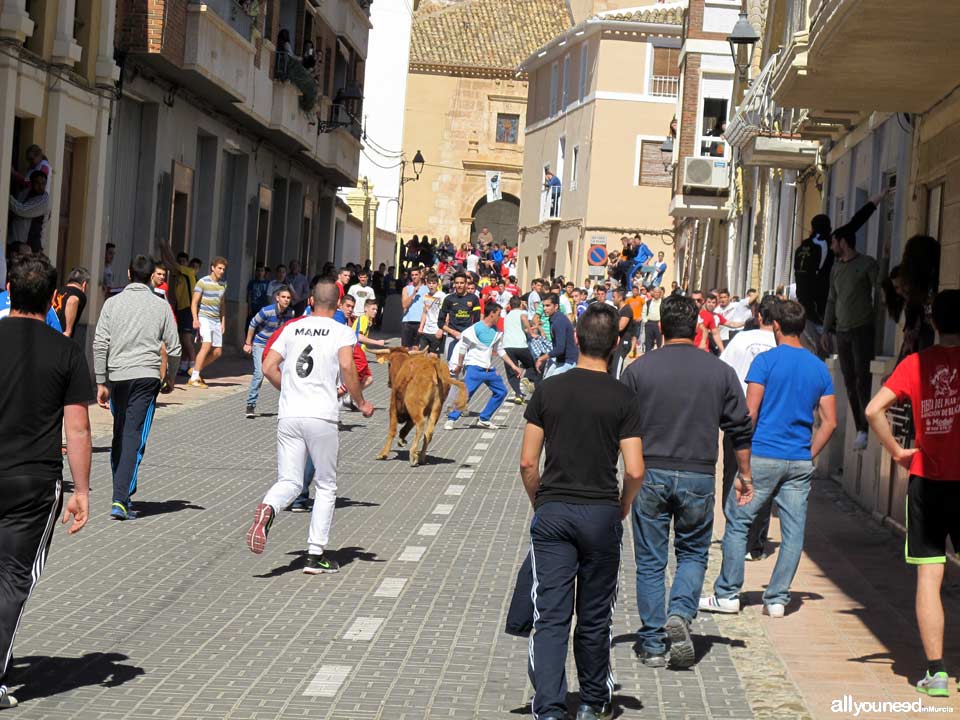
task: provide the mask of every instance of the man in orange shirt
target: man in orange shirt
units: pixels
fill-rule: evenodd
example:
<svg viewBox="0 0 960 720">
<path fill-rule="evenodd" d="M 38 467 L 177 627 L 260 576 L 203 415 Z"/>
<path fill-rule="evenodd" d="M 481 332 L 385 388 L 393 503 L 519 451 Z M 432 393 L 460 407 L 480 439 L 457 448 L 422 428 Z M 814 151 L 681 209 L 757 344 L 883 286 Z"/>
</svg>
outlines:
<svg viewBox="0 0 960 720">
<path fill-rule="evenodd" d="M 632 342 L 630 357 L 634 358 L 637 357 L 637 348 L 638 344 L 642 344 L 642 329 L 641 325 L 643 317 L 643 310 L 646 298 L 638 284 L 633 284 L 631 296 L 625 301 L 633 313 L 634 325 L 635 332 Z"/>
</svg>

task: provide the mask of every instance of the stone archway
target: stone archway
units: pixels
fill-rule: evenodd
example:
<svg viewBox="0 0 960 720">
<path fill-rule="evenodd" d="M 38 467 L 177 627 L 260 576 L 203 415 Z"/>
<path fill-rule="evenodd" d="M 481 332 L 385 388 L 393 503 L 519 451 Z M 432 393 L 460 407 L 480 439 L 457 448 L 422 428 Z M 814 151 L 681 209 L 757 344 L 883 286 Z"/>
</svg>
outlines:
<svg viewBox="0 0 960 720">
<path fill-rule="evenodd" d="M 483 227 L 487 227 L 497 243 L 516 246 L 518 237 L 519 209 L 520 203 L 519 198 L 504 192 L 501 199 L 492 203 L 487 202 L 486 197 L 482 197 L 474 206 L 471 213 L 470 239 L 474 242 Z"/>
</svg>

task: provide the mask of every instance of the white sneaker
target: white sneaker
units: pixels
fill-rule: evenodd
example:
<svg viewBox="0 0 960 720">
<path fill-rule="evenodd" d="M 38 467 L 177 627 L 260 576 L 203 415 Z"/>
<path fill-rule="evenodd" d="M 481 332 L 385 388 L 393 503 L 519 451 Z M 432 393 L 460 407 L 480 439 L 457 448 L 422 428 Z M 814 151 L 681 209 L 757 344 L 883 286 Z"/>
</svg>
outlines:
<svg viewBox="0 0 960 720">
<path fill-rule="evenodd" d="M 453 430 L 455 426 L 455 421 L 453 420 L 447 420 L 444 425 L 444 430 Z"/>
<path fill-rule="evenodd" d="M 477 426 L 490 430 L 494 430 L 498 429 L 498 426 L 494 425 L 491 421 L 487 420 L 479 419 L 477 422 Z"/>
<path fill-rule="evenodd" d="M 740 610 L 740 598 L 724 599 L 719 598 L 712 594 L 711 596 L 701 597 L 699 601 L 699 610 L 709 612 L 731 614 L 737 614 Z"/>
<path fill-rule="evenodd" d="M 867 448 L 868 442 L 868 436 L 866 432 L 860 431 L 862 432 L 858 432 L 852 446 L 854 450 L 863 450 Z"/>
<path fill-rule="evenodd" d="M 10 694 L 6 686 L 0 685 L 0 709 L 6 709 L 16 707 L 18 703 L 17 699 Z"/>
<path fill-rule="evenodd" d="M 773 618 L 783 618 L 785 614 L 785 606 L 780 603 L 772 603 L 770 604 L 765 604 L 763 608 L 763 614 Z"/>
</svg>

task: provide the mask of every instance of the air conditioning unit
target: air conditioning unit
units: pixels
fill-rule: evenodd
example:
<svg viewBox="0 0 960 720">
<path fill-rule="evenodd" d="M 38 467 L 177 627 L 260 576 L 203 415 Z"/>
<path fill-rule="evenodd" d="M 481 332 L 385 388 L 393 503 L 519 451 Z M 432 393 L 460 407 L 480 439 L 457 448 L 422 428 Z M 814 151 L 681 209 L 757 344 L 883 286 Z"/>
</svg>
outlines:
<svg viewBox="0 0 960 720">
<path fill-rule="evenodd" d="M 683 187 L 714 189 L 726 189 L 729 183 L 727 163 L 725 159 L 713 157 L 686 157 L 684 163 Z"/>
</svg>

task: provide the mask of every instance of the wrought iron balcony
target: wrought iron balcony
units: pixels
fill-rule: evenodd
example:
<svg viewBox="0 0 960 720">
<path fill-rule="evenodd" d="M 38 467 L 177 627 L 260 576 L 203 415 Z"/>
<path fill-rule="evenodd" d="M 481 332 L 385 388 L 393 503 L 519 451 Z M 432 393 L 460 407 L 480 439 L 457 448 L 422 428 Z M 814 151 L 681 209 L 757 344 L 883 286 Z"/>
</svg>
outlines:
<svg viewBox="0 0 960 720">
<path fill-rule="evenodd" d="M 203 4 L 210 8 L 234 30 L 246 40 L 250 41 L 253 22 L 252 17 L 242 5 L 234 0 L 203 0 Z"/>
</svg>

